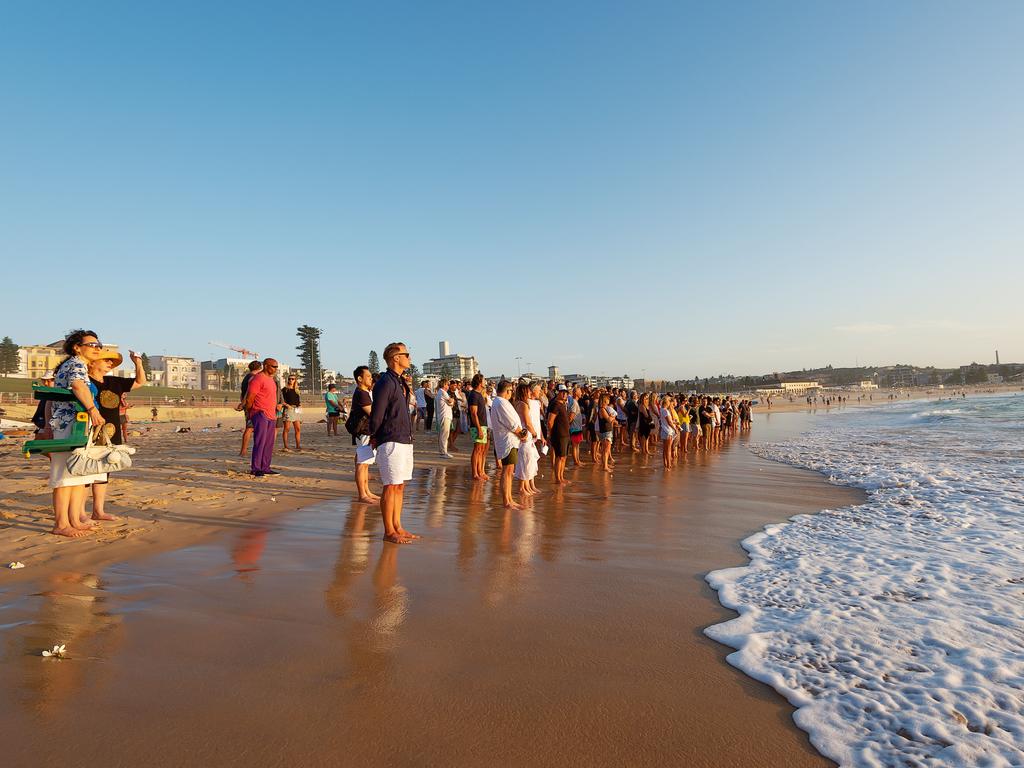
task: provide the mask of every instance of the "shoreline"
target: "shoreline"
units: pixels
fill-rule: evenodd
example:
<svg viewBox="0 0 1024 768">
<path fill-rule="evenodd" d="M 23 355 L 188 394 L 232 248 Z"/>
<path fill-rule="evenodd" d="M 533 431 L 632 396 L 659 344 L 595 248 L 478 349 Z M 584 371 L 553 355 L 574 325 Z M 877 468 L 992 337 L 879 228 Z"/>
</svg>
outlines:
<svg viewBox="0 0 1024 768">
<path fill-rule="evenodd" d="M 593 690 L 610 734 L 595 741 L 591 763 L 622 764 L 614 757 L 625 742 L 638 751 L 633 764 L 732 765 L 753 755 L 772 756 L 783 765 L 828 765 L 792 721 L 792 707 L 772 689 L 744 675 L 725 661 L 731 650 L 704 636 L 703 628 L 733 617 L 702 577 L 709 571 L 747 563 L 740 542 L 766 524 L 781 522 L 793 515 L 858 501 L 858 493 L 831 485 L 820 475 L 756 457 L 737 439 L 721 453 L 692 458 L 671 477 L 662 479 L 660 467 L 648 469 L 642 496 L 632 497 L 635 480 L 619 469 L 613 488 L 583 467 L 581 504 L 562 514 L 556 508 L 538 509 L 533 525 L 544 534 L 528 565 L 506 562 L 528 536 L 524 522 L 503 514 L 465 487 L 466 441 L 454 463 L 429 456 L 430 435 L 417 434 L 419 483 L 406 524 L 425 535 L 424 541 L 402 548 L 380 543 L 377 507 L 349 503 L 352 448 L 343 434 L 341 456 L 325 451 L 326 434 L 308 442 L 311 452 L 284 455 L 280 463 L 290 471 L 271 482 L 233 477 L 242 459 L 221 452 L 140 471 L 144 492 L 177 479 L 206 484 L 206 496 L 223 493 L 225 484 L 242 485 L 252 496 L 276 494 L 277 502 L 193 498 L 192 505 L 207 505 L 191 514 L 179 510 L 185 501 L 163 491 L 169 505 L 149 510 L 158 521 L 131 520 L 141 531 L 110 542 L 61 542 L 48 558 L 4 574 L 3 591 L 20 591 L 42 581 L 50 590 L 69 573 L 94 572 L 100 580 L 123 579 L 126 572 L 149 571 L 156 563 L 186 561 L 197 552 L 234 550 L 255 534 L 287 539 L 320 506 L 347 510 L 341 548 L 379 558 L 373 582 L 392 556 L 402 562 L 401 582 L 409 600 L 409 655 L 396 651 L 394 662 L 404 668 L 402 696 L 388 688 L 390 705 L 402 709 L 439 685 L 416 650 L 435 662 L 440 647 L 453 643 L 490 686 L 506 686 L 510 675 L 524 675 L 547 696 L 566 697 L 578 720 L 589 721 L 593 702 L 577 700 L 559 681 L 565 672 L 542 662 L 558 647 L 575 647 L 585 689 L 596 670 L 633 669 L 623 680 L 614 674 L 625 698 L 649 712 L 660 736 L 651 743 L 633 743 L 632 714 Z M 187 438 L 209 453 L 211 440 L 237 446 L 238 433 L 197 432 L 152 434 L 140 443 L 140 457 L 170 450 Z M 474 618 L 474 640 L 518 661 L 510 667 L 478 654 L 476 644 L 463 647 L 443 618 L 455 605 Z M 133 630 L 157 645 L 164 612 L 188 616 L 196 607 L 178 597 L 151 617 L 132 617 Z M 488 593 L 482 605 L 443 572 L 466 573 L 468 552 L 480 561 Z M 807 421 L 807 416 L 767 416 L 755 423 L 754 440 L 768 440 Z M 488 695 L 453 689 L 448 706 L 457 709 L 488 706 Z M 531 605 L 527 610 L 500 598 L 517 620 L 489 610 L 497 595 L 507 593 Z M 384 744 L 359 730 L 365 744 L 352 748 L 366 759 Z M 508 593 L 509 567 L 535 585 Z M 267 582 L 267 603 L 290 600 L 288 591 Z M 631 598 L 608 617 L 597 606 L 624 594 Z M 633 525 L 639 538 L 650 528 L 647 555 L 634 554 Z M 593 626 L 602 643 L 582 635 L 567 614 Z M 198 627 L 176 638 L 178 644 L 206 643 Z M 519 719 L 532 719 L 535 701 L 517 699 Z M 364 700 L 352 715 L 363 724 L 375 707 Z M 537 680 L 522 665 L 528 658 L 547 672 Z M 265 609 L 240 606 L 247 626 Z M 419 741 L 436 740 L 437 722 L 431 730 L 414 730 Z M 324 621 L 321 608 L 302 613 L 302 622 Z M 310 471 L 334 464 L 334 477 L 312 477 Z M 127 675 L 142 660 L 133 658 L 117 659 Z M 679 515 L 666 515 L 658 499 L 681 506 Z M 174 568 L 167 580 L 189 579 L 184 569 Z M 322 762 L 323 756 L 307 743 L 307 759 Z M 247 687 L 251 670 L 231 668 Z M 304 635 L 289 640 L 302 646 L 314 641 Z M 107 706 L 102 696 L 84 708 Z M 547 746 L 553 755 L 562 748 L 553 740 Z M 652 659 L 637 654 L 648 643 Z M 297 728 L 298 742 L 312 735 Z M 161 694 L 156 682 L 146 698 Z M 414 763 L 411 753 L 395 764 Z M 98 736 L 109 727 L 97 720 Z M 571 759 L 567 751 L 552 765 Z M 277 653 L 290 655 L 278 640 Z M 304 698 L 291 706 L 310 706 Z M 455 764 L 476 764 L 468 757 Z"/>
</svg>

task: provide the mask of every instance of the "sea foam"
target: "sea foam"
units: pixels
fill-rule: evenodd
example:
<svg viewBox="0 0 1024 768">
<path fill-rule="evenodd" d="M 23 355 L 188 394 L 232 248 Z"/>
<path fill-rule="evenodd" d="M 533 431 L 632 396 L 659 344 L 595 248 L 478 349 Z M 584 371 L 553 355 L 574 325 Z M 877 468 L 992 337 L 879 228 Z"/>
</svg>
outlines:
<svg viewBox="0 0 1024 768">
<path fill-rule="evenodd" d="M 797 709 L 794 718 L 818 750 L 845 766 L 1023 766 L 1024 758 L 1024 396 L 967 400 L 954 409 L 934 409 L 935 403 L 914 403 L 835 415 L 805 435 L 788 443 L 753 447 L 759 455 L 819 471 L 835 482 L 866 489 L 867 503 L 795 517 L 744 540 L 750 566 L 712 572 L 707 578 L 722 602 L 740 617 L 705 629 L 706 635 L 737 650 L 728 657 L 730 663 L 781 692 Z"/>
</svg>

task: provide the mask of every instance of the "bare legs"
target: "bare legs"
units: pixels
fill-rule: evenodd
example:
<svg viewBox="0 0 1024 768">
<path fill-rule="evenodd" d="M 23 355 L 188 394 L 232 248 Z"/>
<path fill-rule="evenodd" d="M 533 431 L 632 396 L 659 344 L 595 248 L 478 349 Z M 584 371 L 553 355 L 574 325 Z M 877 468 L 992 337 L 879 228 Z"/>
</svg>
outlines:
<svg viewBox="0 0 1024 768">
<path fill-rule="evenodd" d="M 371 503 L 381 501 L 380 497 L 370 491 L 369 486 L 369 464 L 360 464 L 356 460 L 355 467 L 355 478 L 358 496 L 358 501 Z"/>
<path fill-rule="evenodd" d="M 86 492 L 86 486 L 66 486 L 53 489 L 52 495 L 55 523 L 51 533 L 72 538 L 82 537 L 88 534 L 90 527 L 82 522 Z"/>
<path fill-rule="evenodd" d="M 471 460 L 471 466 L 472 476 L 474 480 L 488 480 L 485 464 L 486 462 L 487 442 L 474 442 L 472 449 Z"/>
<path fill-rule="evenodd" d="M 391 543 L 400 544 L 409 543 L 419 537 L 403 529 L 401 523 L 401 513 L 404 495 L 404 483 L 394 485 L 385 485 L 380 500 L 380 505 L 384 527 L 384 540 Z"/>
<path fill-rule="evenodd" d="M 504 506 L 507 509 L 523 509 L 520 505 L 513 500 L 513 480 L 514 462 L 507 465 L 499 465 L 500 469 L 500 483 Z"/>
<path fill-rule="evenodd" d="M 580 467 L 582 464 L 580 458 L 580 452 L 579 443 L 574 441 L 570 437 L 570 442 L 572 455 L 575 467 Z"/>
<path fill-rule="evenodd" d="M 253 434 L 253 427 L 247 426 L 243 429 L 241 447 L 239 455 L 243 457 L 247 455 L 249 444 Z"/>
<path fill-rule="evenodd" d="M 282 431 L 282 436 L 283 448 L 285 451 L 289 450 L 288 442 L 287 438 L 289 430 L 289 426 L 293 427 L 294 435 L 295 449 L 301 451 L 301 422 L 295 421 L 285 421 Z"/>
<path fill-rule="evenodd" d="M 554 465 L 555 476 L 554 483 L 556 485 L 566 485 L 567 482 L 564 476 L 567 458 L 566 456 L 555 456 Z M 555 455 L 554 450 L 551 454 Z"/>
<path fill-rule="evenodd" d="M 109 483 L 93 483 L 92 487 L 93 509 L 91 519 L 97 521 L 114 521 L 118 519 L 114 516 L 110 515 L 105 512 L 105 500 Z M 83 511 L 83 522 L 84 520 L 84 509 Z"/>
</svg>

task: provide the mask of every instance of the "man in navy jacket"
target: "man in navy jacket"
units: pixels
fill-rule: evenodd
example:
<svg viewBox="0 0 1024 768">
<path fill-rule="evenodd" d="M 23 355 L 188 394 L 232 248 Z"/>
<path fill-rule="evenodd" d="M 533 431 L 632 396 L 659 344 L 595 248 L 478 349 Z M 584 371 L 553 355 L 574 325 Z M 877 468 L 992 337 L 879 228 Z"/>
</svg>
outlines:
<svg viewBox="0 0 1024 768">
<path fill-rule="evenodd" d="M 402 529 L 401 514 L 405 482 L 411 479 L 413 466 L 412 424 L 409 409 L 409 389 L 401 374 L 411 366 L 411 359 L 405 344 L 394 341 L 385 348 L 383 355 L 387 368 L 374 385 L 369 427 L 371 444 L 376 450 L 376 462 L 383 487 L 380 504 L 384 528 L 384 540 L 396 544 L 408 543 L 420 537 Z"/>
</svg>

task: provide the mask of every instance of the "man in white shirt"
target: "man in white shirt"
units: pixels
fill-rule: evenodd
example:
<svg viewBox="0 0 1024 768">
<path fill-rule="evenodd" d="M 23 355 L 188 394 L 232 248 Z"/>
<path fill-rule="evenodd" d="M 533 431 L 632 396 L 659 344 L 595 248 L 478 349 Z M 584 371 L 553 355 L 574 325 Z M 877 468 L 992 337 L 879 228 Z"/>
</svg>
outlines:
<svg viewBox="0 0 1024 768">
<path fill-rule="evenodd" d="M 424 386 L 421 381 L 420 387 L 416 388 L 414 393 L 415 399 L 415 406 L 416 408 L 413 420 L 413 432 L 417 431 L 417 425 L 421 422 L 425 423 L 426 417 L 426 395 Z"/>
<path fill-rule="evenodd" d="M 501 470 L 500 479 L 503 500 L 505 509 L 522 509 L 520 505 L 513 501 L 512 494 L 513 473 L 518 457 L 519 446 L 531 434 L 523 425 L 519 416 L 509 401 L 513 391 L 511 382 L 502 379 L 497 386 L 496 394 L 490 410 L 491 417 L 490 426 L 495 453 Z"/>
<path fill-rule="evenodd" d="M 448 451 L 448 447 L 453 416 L 453 407 L 454 402 L 447 389 L 448 381 L 442 378 L 438 383 L 437 392 L 434 399 L 435 405 L 435 414 L 438 430 L 438 445 L 440 455 L 445 458 L 453 458 Z"/>
</svg>

